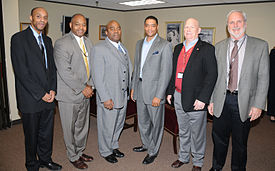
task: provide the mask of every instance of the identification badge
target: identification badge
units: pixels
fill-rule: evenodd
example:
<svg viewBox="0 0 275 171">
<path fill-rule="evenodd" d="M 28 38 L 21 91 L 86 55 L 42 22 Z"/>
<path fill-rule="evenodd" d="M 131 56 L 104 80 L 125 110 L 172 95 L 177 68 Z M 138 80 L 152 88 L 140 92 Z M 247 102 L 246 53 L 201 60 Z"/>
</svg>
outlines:
<svg viewBox="0 0 275 171">
<path fill-rule="evenodd" d="M 178 73 L 177 78 L 182 79 L 183 77 L 183 73 Z"/>
</svg>

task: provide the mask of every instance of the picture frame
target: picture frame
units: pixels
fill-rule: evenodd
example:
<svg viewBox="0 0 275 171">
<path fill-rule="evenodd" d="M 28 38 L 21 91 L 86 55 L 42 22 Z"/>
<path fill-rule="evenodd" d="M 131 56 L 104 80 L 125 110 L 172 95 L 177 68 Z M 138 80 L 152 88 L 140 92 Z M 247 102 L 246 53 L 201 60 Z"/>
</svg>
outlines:
<svg viewBox="0 0 275 171">
<path fill-rule="evenodd" d="M 24 30 L 30 26 L 32 24 L 30 23 L 21 22 L 20 25 L 20 31 Z"/>
<path fill-rule="evenodd" d="M 215 45 L 215 36 L 216 28 L 214 27 L 201 27 L 201 32 L 199 34 L 200 39 L 203 41 L 205 41 L 213 45 Z"/>
<path fill-rule="evenodd" d="M 105 39 L 107 36 L 105 32 L 107 28 L 107 26 L 105 25 L 99 25 L 99 40 L 105 40 Z"/>
<path fill-rule="evenodd" d="M 172 22 L 168 21 L 170 22 L 166 22 L 166 39 L 169 43 L 170 41 L 173 47 L 174 47 L 178 44 L 182 42 L 183 36 L 182 32 L 183 30 L 183 21 L 170 21 Z"/>
</svg>

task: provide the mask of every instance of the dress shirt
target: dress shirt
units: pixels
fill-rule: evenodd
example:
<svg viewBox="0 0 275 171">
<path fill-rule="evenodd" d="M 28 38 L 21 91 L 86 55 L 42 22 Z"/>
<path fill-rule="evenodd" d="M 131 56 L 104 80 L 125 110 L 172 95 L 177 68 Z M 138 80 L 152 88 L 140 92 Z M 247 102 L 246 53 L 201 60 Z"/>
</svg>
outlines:
<svg viewBox="0 0 275 171">
<path fill-rule="evenodd" d="M 186 52 L 196 44 L 198 40 L 198 38 L 196 38 L 196 39 L 190 42 L 189 43 L 187 47 L 186 44 L 186 39 L 183 43 L 183 44 L 185 48 L 185 50 Z"/>
<path fill-rule="evenodd" d="M 29 26 L 31 29 L 33 33 L 34 37 L 35 37 L 38 44 L 39 46 L 39 41 L 38 36 L 41 36 L 41 42 L 44 48 L 45 62 L 46 68 L 48 68 L 47 56 L 46 47 L 43 40 L 42 32 L 41 31 L 39 35 L 35 30 L 34 30 L 32 26 Z"/>
<path fill-rule="evenodd" d="M 110 41 L 109 42 L 113 45 L 119 50 L 118 47 L 120 46 L 124 54 L 126 53 L 122 46 L 121 45 L 120 40 L 118 43 L 111 40 L 107 37 L 106 39 Z"/>
<path fill-rule="evenodd" d="M 241 72 L 241 70 L 244 58 L 245 53 L 245 49 L 247 40 L 247 35 L 245 35 L 240 39 L 239 40 L 237 44 L 238 46 L 238 76 L 237 89 L 235 90 L 238 90 L 238 86 Z M 235 39 L 230 38 L 228 47 L 227 52 L 227 88 L 228 90 L 229 75 L 229 71 L 230 71 L 229 67 L 231 58 L 231 54 L 234 47 L 234 43 Z"/>
<path fill-rule="evenodd" d="M 86 53 L 84 56 L 88 58 L 89 56 L 85 43 L 83 36 L 80 38 L 81 37 L 74 35 L 76 34 L 73 34 L 78 43 L 79 46 L 82 52 L 83 53 L 84 53 L 80 44 L 80 39 L 82 39 L 82 43 L 83 42 Z M 88 61 L 87 59 L 88 63 L 89 67 L 90 67 L 89 59 Z"/>
<path fill-rule="evenodd" d="M 140 78 L 142 78 L 142 69 L 146 59 L 148 53 L 152 45 L 158 34 L 156 34 L 153 39 L 148 42 L 147 39 L 147 38 L 146 36 L 143 42 L 142 49 L 141 59 L 140 72 Z"/>
</svg>

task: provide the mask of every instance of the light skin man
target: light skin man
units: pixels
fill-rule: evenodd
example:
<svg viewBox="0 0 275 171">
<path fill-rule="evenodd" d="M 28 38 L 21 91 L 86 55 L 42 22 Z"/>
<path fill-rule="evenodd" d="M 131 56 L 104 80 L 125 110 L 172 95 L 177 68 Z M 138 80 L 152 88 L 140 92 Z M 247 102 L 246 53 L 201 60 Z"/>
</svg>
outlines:
<svg viewBox="0 0 275 171">
<path fill-rule="evenodd" d="M 218 77 L 216 85 L 212 95 L 211 102 L 208 108 L 209 113 L 214 116 L 213 121 L 212 135 L 214 144 L 213 158 L 211 171 L 217 171 L 222 170 L 225 162 L 229 143 L 230 133 L 232 136 L 232 151 L 231 170 L 246 171 L 247 153 L 247 146 L 248 136 L 250 129 L 250 123 L 260 117 L 262 111 L 265 107 L 268 87 L 269 83 L 269 68 L 268 45 L 266 42 L 257 38 L 246 35 L 245 31 L 247 27 L 247 20 L 246 15 L 243 11 L 233 10 L 227 14 L 227 27 L 230 37 L 216 44 L 216 55 L 218 67 Z"/>
</svg>

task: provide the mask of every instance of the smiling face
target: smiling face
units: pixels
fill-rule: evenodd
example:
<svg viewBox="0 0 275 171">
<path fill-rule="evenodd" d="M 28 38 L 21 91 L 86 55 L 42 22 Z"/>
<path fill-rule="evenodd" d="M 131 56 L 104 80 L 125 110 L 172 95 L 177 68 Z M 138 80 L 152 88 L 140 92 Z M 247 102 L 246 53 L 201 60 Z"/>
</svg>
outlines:
<svg viewBox="0 0 275 171">
<path fill-rule="evenodd" d="M 121 38 L 121 27 L 118 22 L 114 21 L 110 21 L 107 25 L 106 34 L 109 39 L 115 42 L 119 42 Z"/>
<path fill-rule="evenodd" d="M 155 34 L 156 35 L 158 31 L 158 25 L 156 21 L 157 20 L 151 19 L 147 19 L 144 24 L 144 28 L 146 36 L 147 36 L 147 40 L 149 41 L 154 38 Z"/>
<path fill-rule="evenodd" d="M 48 15 L 47 11 L 43 8 L 37 8 L 35 9 L 34 9 L 31 16 L 30 17 L 31 25 L 34 29 L 34 30 L 40 34 L 40 32 L 42 32 L 46 26 L 48 22 Z"/>
<path fill-rule="evenodd" d="M 84 35 L 87 29 L 86 20 L 84 16 L 80 15 L 75 15 L 72 19 L 70 23 L 70 26 L 71 30 L 76 36 L 81 37 Z"/>
<path fill-rule="evenodd" d="M 233 12 L 233 13 L 229 15 L 227 23 L 228 32 L 230 33 L 231 38 L 238 40 L 244 36 L 247 25 L 243 15 L 239 12 Z"/>
<path fill-rule="evenodd" d="M 187 42 L 190 42 L 198 38 L 198 34 L 200 33 L 201 29 L 199 26 L 199 22 L 196 19 L 190 18 L 191 19 L 187 19 L 187 20 L 184 27 L 184 35 Z"/>
</svg>

